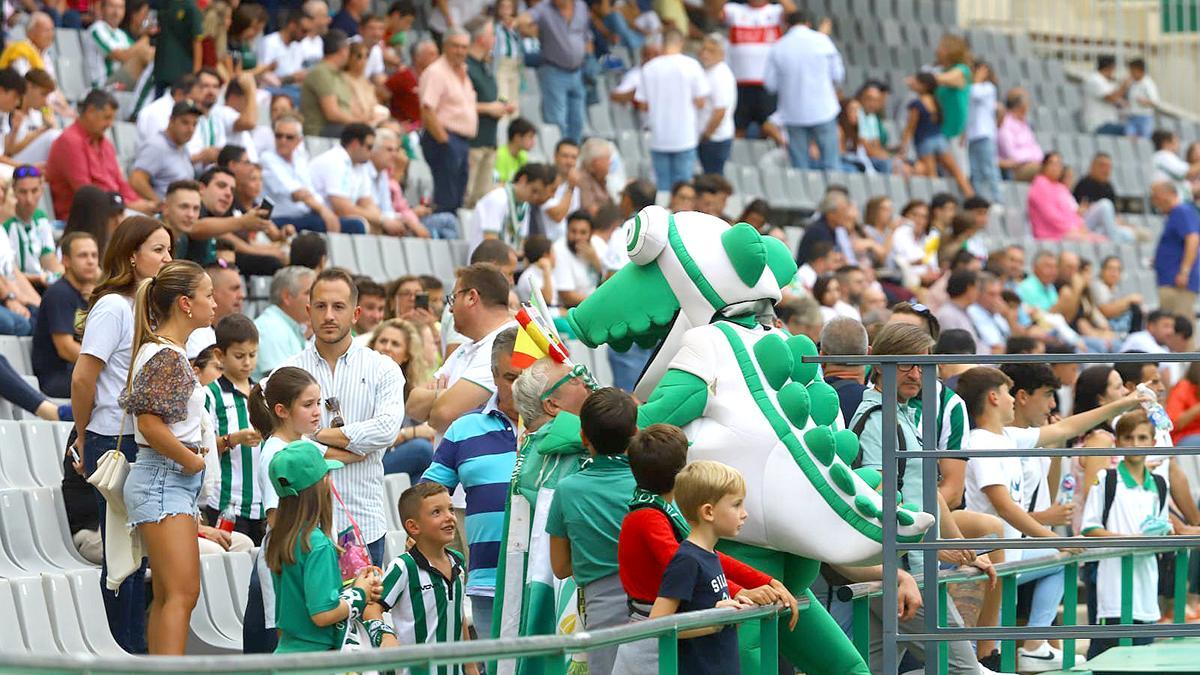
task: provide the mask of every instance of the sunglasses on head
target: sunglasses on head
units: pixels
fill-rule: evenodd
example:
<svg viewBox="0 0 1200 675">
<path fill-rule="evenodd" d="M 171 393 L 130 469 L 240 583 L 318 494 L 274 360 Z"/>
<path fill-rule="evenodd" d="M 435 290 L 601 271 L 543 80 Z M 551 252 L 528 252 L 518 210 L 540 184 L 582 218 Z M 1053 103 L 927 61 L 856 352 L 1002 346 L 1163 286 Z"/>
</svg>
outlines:
<svg viewBox="0 0 1200 675">
<path fill-rule="evenodd" d="M 13 178 L 17 179 L 39 177 L 43 175 L 36 166 L 30 165 L 23 165 L 16 168 L 13 173 Z"/>
</svg>

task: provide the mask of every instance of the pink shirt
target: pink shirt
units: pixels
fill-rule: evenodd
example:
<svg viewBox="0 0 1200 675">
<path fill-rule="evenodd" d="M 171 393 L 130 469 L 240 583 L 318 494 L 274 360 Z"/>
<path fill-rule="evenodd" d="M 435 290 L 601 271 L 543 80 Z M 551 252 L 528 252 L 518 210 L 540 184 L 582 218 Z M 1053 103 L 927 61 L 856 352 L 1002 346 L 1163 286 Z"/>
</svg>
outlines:
<svg viewBox="0 0 1200 675">
<path fill-rule="evenodd" d="M 65 129 L 51 145 L 45 169 L 52 195 L 56 217 L 64 220 L 68 217 L 75 192 L 84 185 L 93 185 L 107 191 L 120 193 L 127 203 L 141 199 L 121 174 L 114 146 L 107 138 L 92 139 L 78 121 Z"/>
<path fill-rule="evenodd" d="M 997 131 L 997 146 L 1000 159 L 1015 161 L 1021 163 L 1042 163 L 1044 153 L 1028 123 L 1012 114 L 1006 114 Z"/>
<path fill-rule="evenodd" d="M 476 107 L 476 93 L 466 71 L 465 65 L 460 69 L 456 69 L 443 57 L 439 57 L 422 72 L 419 81 L 419 98 L 422 106 L 427 106 L 434 111 L 438 120 L 447 131 L 469 139 L 474 138 L 477 132 L 478 122 Z"/>
<path fill-rule="evenodd" d="M 1036 239 L 1061 240 L 1069 234 L 1080 230 L 1083 226 L 1083 218 L 1078 212 L 1078 205 L 1067 186 L 1059 182 L 1053 181 L 1040 174 L 1033 180 L 1028 194 L 1027 209 L 1032 232 Z"/>
</svg>

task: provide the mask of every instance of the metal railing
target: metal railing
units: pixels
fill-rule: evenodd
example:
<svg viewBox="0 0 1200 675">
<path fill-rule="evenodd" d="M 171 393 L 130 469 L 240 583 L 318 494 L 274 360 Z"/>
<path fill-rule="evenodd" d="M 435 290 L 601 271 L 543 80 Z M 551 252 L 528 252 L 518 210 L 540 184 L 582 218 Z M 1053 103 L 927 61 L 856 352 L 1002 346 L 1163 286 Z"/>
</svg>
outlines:
<svg viewBox="0 0 1200 675">
<path fill-rule="evenodd" d="M 969 548 L 1040 549 L 1061 548 L 1153 550 L 1164 546 L 1162 539 L 1143 537 L 1079 537 L 942 539 L 938 533 L 937 461 L 922 461 L 922 508 L 936 517 L 923 542 L 905 544 L 897 542 L 896 499 L 882 499 L 883 546 L 882 573 L 882 672 L 886 674 L 897 673 L 899 642 L 923 642 L 926 655 L 938 653 L 939 644 L 951 640 L 992 639 L 1002 640 L 1002 662 L 1015 666 L 1015 639 L 1069 639 L 1103 636 L 1119 638 L 1200 636 L 1200 625 L 1151 625 L 1073 626 L 1077 562 L 1069 565 L 1065 594 L 1071 605 L 1072 625 L 1041 628 L 1015 627 L 1015 613 L 1002 617 L 1001 626 L 984 628 L 945 628 L 944 584 L 925 585 L 922 589 L 924 612 L 924 633 L 900 635 L 898 628 L 897 574 L 901 550 L 934 551 Z M 905 451 L 907 459 L 1015 456 L 1105 456 L 1146 453 L 1145 448 L 993 448 L 936 450 L 938 397 L 929 393 L 937 391 L 939 365 L 986 365 L 1021 364 L 1189 362 L 1200 360 L 1199 353 L 1152 354 L 1134 353 L 1126 354 L 831 356 L 804 357 L 805 362 L 877 368 L 882 389 L 882 490 L 885 495 L 897 494 L 898 474 L 897 414 L 899 407 L 897 384 L 898 366 L 922 366 L 921 449 Z M 1170 549 L 1200 547 L 1200 536 L 1172 536 Z M 921 576 L 928 579 L 939 578 L 938 556 L 926 555 Z M 1002 592 L 1015 603 L 1016 576 L 1006 576 Z M 938 674 L 939 659 L 926 658 L 926 675 Z M 1199 448 L 1172 448 L 1175 455 L 1200 454 Z M 1122 624 L 1128 623 L 1130 608 L 1122 608 Z M 1123 564 L 1132 576 L 1132 562 Z"/>
<path fill-rule="evenodd" d="M 745 609 L 724 608 L 682 613 L 615 627 L 564 635 L 478 640 L 373 650 L 210 656 L 124 656 L 108 657 L 21 655 L 5 655 L 0 661 L 0 672 L 31 673 L 84 672 L 97 675 L 138 673 L 223 673 L 233 675 L 272 673 L 330 673 L 396 670 L 406 668 L 427 668 L 434 673 L 437 666 L 540 657 L 560 657 L 647 639 L 657 639 L 660 675 L 678 675 L 677 643 L 679 632 L 716 625 L 736 625 L 758 621 L 762 637 L 761 675 L 776 675 L 778 671 L 778 621 L 790 615 L 790 608 L 769 605 Z M 800 611 L 808 606 L 807 599 L 799 598 Z"/>
</svg>

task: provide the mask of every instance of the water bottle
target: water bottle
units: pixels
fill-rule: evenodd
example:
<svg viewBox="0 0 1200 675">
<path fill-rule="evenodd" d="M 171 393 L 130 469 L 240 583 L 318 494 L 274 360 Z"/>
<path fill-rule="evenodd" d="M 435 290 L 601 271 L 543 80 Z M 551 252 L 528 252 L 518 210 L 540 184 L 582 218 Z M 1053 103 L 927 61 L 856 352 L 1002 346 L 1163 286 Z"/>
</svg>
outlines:
<svg viewBox="0 0 1200 675">
<path fill-rule="evenodd" d="M 1062 478 L 1056 501 L 1060 504 L 1073 503 L 1076 490 L 1076 481 L 1075 476 L 1071 473 L 1066 473 Z"/>
<path fill-rule="evenodd" d="M 236 513 L 231 504 L 220 514 L 216 524 L 217 529 L 227 532 L 233 532 L 235 528 L 236 518 Z"/>
<path fill-rule="evenodd" d="M 1137 385 L 1137 391 L 1145 396 L 1151 397 L 1151 401 L 1143 401 L 1142 406 L 1146 412 L 1149 420 L 1155 428 L 1157 432 L 1170 432 L 1173 428 L 1173 424 L 1162 405 L 1158 402 L 1157 397 L 1153 391 L 1145 383 Z"/>
</svg>

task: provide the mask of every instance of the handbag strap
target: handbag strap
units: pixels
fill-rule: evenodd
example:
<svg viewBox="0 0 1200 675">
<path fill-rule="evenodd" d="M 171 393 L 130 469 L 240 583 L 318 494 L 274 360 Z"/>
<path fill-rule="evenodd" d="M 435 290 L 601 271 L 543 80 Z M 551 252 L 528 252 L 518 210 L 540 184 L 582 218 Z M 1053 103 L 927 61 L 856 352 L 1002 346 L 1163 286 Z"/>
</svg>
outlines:
<svg viewBox="0 0 1200 675">
<path fill-rule="evenodd" d="M 359 543 L 365 546 L 365 541 L 357 523 L 344 503 L 332 481 L 330 481 L 330 488 L 332 493 L 335 497 L 352 526 Z"/>
</svg>

